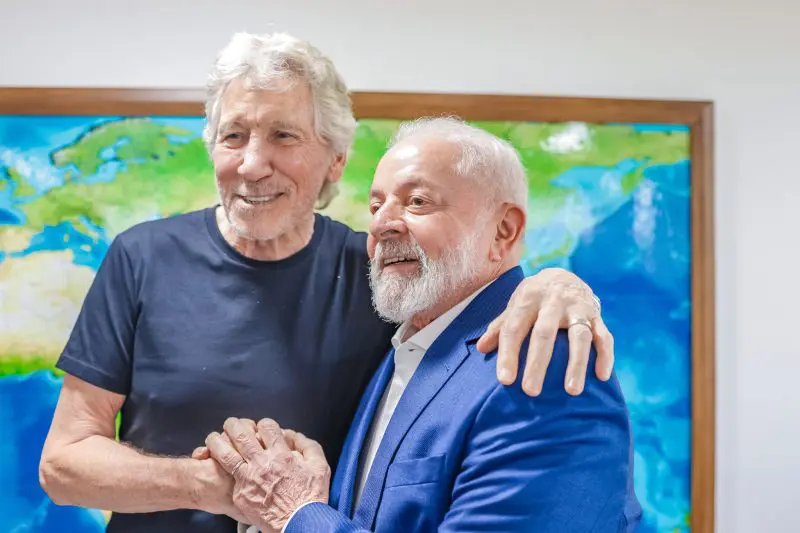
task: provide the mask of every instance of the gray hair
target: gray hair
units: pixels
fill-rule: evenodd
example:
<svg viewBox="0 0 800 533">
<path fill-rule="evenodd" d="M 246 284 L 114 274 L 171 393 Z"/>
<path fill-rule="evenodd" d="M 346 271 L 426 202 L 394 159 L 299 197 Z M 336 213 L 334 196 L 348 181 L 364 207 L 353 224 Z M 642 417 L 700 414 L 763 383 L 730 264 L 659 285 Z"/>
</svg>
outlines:
<svg viewBox="0 0 800 533">
<path fill-rule="evenodd" d="M 218 55 L 207 82 L 205 109 L 207 124 L 204 131 L 204 139 L 210 154 L 217 137 L 220 117 L 220 101 L 225 90 L 234 79 L 245 78 L 257 88 L 268 89 L 277 79 L 308 82 L 313 98 L 315 131 L 320 140 L 331 147 L 335 155 L 347 154 L 353 139 L 357 124 L 353 114 L 348 88 L 331 60 L 309 43 L 285 33 L 258 35 L 241 32 L 235 34 Z M 337 184 L 326 181 L 318 195 L 317 208 L 326 208 L 337 194 Z"/>
<path fill-rule="evenodd" d="M 488 201 L 510 202 L 527 211 L 528 185 L 527 175 L 518 153 L 510 143 L 480 128 L 471 125 L 455 117 L 425 117 L 419 119 L 403 123 L 390 142 L 390 148 L 401 142 L 416 137 L 431 137 L 452 142 L 460 148 L 461 153 L 454 166 L 454 171 L 458 176 L 477 180 L 484 185 Z"/>
</svg>

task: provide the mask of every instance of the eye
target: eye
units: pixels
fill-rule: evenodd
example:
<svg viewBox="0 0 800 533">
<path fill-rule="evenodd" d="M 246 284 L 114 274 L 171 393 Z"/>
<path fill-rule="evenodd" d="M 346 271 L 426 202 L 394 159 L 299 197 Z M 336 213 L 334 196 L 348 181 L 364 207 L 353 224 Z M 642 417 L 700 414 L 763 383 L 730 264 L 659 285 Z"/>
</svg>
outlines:
<svg viewBox="0 0 800 533">
<path fill-rule="evenodd" d="M 380 208 L 382 206 L 378 203 L 371 203 L 369 207 L 370 211 L 370 213 L 374 215 Z"/>
<path fill-rule="evenodd" d="M 241 138 L 241 134 L 239 133 L 229 133 L 222 138 L 226 141 L 231 140 L 237 140 Z"/>
<path fill-rule="evenodd" d="M 289 132 L 283 131 L 279 131 L 275 133 L 275 137 L 280 140 L 285 140 L 294 139 L 297 137 L 296 136 Z"/>
<path fill-rule="evenodd" d="M 412 207 L 421 207 L 425 205 L 427 203 L 425 199 L 419 196 L 415 196 L 411 197 L 410 202 L 409 202 Z"/>
</svg>

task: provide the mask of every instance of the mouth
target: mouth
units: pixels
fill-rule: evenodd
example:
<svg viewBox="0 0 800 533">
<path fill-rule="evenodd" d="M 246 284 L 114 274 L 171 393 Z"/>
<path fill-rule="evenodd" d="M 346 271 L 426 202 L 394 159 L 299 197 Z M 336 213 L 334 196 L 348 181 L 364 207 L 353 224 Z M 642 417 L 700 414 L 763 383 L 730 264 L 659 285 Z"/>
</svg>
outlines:
<svg viewBox="0 0 800 533">
<path fill-rule="evenodd" d="M 269 204 L 273 202 L 283 196 L 283 193 L 275 193 L 277 194 L 257 196 L 253 195 L 247 196 L 239 196 L 237 197 L 245 203 L 252 206 L 260 206 Z"/>
<path fill-rule="evenodd" d="M 391 272 L 396 271 L 413 270 L 418 268 L 419 262 L 418 257 L 406 256 L 386 257 L 382 262 L 382 270 Z"/>
</svg>

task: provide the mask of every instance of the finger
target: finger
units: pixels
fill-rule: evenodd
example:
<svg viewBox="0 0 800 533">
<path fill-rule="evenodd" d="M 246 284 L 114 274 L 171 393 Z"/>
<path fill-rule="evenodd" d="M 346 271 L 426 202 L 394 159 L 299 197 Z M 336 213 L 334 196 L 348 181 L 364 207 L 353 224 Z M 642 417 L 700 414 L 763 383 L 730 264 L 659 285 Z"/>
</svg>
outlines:
<svg viewBox="0 0 800 533">
<path fill-rule="evenodd" d="M 257 429 L 263 443 L 264 443 L 265 449 L 277 452 L 286 452 L 290 451 L 289 447 L 284 439 L 284 433 L 278 424 L 274 420 L 268 419 L 261 419 L 257 425 Z"/>
<path fill-rule="evenodd" d="M 306 460 L 320 462 L 318 461 L 326 462 L 324 451 L 320 444 L 300 433 L 291 431 L 286 437 L 290 442 L 292 448 L 301 454 Z"/>
<path fill-rule="evenodd" d="M 296 451 L 295 439 L 296 431 L 289 429 L 282 429 L 282 432 L 285 442 L 291 451 Z"/>
<path fill-rule="evenodd" d="M 201 447 L 197 447 L 192 453 L 192 459 L 204 460 L 210 458 L 210 453 L 207 447 L 203 446 Z"/>
<path fill-rule="evenodd" d="M 496 376 L 498 381 L 504 385 L 509 385 L 515 382 L 518 375 L 519 367 L 519 350 L 515 352 L 510 347 L 517 343 L 524 342 L 524 331 L 530 327 L 519 321 L 519 316 L 515 317 L 507 310 L 504 314 L 502 321 L 498 323 L 497 344 Z"/>
<path fill-rule="evenodd" d="M 525 340 L 538 317 L 539 308 L 529 305 L 520 305 L 507 308 L 507 316 L 501 327 L 499 338 L 497 369 L 497 377 L 500 382 L 506 385 L 513 383 L 517 379 L 519 372 L 519 362 L 522 346 Z"/>
<path fill-rule="evenodd" d="M 490 323 L 486 331 L 478 341 L 476 346 L 479 351 L 485 354 L 489 353 L 497 349 L 499 339 L 500 327 L 505 318 L 505 313 L 502 313 Z"/>
<path fill-rule="evenodd" d="M 556 305 L 545 305 L 540 312 L 531 332 L 528 354 L 522 384 L 523 391 L 530 396 L 538 396 L 541 392 L 545 376 L 551 359 L 559 324 L 561 312 Z"/>
<path fill-rule="evenodd" d="M 615 360 L 614 349 L 614 339 L 601 317 L 593 318 L 592 323 L 594 335 L 594 342 L 597 353 L 597 358 L 595 366 L 595 372 L 598 378 L 603 381 L 610 379 L 613 369 Z"/>
<path fill-rule="evenodd" d="M 247 462 L 255 462 L 257 458 L 264 450 L 257 438 L 255 428 L 243 420 L 233 417 L 226 419 L 223 427 L 226 435 L 230 438 L 230 441 L 236 449 Z"/>
<path fill-rule="evenodd" d="M 572 326 L 568 329 L 569 349 L 569 360 L 566 372 L 564 385 L 567 392 L 572 395 L 579 395 L 584 391 L 585 380 L 592 340 L 592 331 L 585 325 L 580 323 Z"/>
<path fill-rule="evenodd" d="M 258 441 L 262 446 L 264 449 L 263 442 L 257 432 L 257 425 L 255 421 L 251 419 L 244 419 L 240 418 L 239 420 L 240 420 L 252 429 L 253 433 L 255 434 Z"/>
<path fill-rule="evenodd" d="M 210 454 L 221 466 L 228 474 L 235 475 L 235 477 L 240 476 L 242 471 L 247 465 L 241 465 L 243 458 L 230 443 L 225 441 L 219 433 L 214 432 L 207 437 L 205 442 Z"/>
</svg>

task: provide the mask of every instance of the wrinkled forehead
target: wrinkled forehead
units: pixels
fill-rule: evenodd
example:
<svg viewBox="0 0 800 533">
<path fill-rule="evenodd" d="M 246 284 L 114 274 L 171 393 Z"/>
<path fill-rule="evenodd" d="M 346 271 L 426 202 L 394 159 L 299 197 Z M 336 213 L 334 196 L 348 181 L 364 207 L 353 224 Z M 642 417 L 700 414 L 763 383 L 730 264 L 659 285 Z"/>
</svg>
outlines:
<svg viewBox="0 0 800 533">
<path fill-rule="evenodd" d="M 262 85 L 248 78 L 238 78 L 229 84 L 223 93 L 219 103 L 220 128 L 233 121 L 266 123 L 281 122 L 301 126 L 313 125 L 314 115 L 313 101 L 310 88 L 307 83 L 292 79 L 276 79 L 266 85 Z"/>
</svg>

